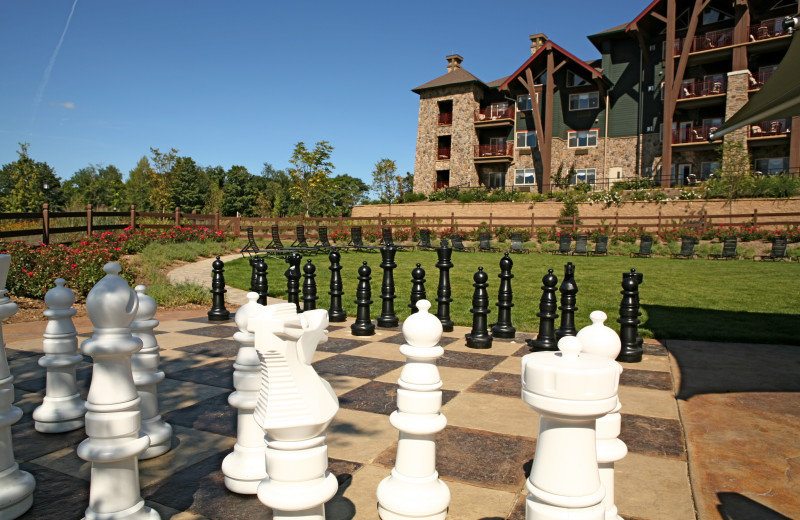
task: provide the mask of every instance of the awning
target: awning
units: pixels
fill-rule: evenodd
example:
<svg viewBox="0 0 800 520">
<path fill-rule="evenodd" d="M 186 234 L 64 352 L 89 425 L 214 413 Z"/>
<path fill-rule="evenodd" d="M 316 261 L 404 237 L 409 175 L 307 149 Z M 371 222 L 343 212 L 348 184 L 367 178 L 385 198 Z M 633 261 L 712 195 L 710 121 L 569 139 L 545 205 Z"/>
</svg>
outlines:
<svg viewBox="0 0 800 520">
<path fill-rule="evenodd" d="M 783 23 L 789 27 L 795 27 L 789 49 L 777 69 L 765 83 L 759 91 L 752 95 L 749 101 L 729 119 L 722 124 L 715 132 L 709 134 L 709 141 L 720 139 L 726 134 L 751 123 L 782 118 L 789 118 L 800 115 L 800 79 L 797 74 L 800 69 L 800 30 L 800 19 L 796 17 L 788 17 Z"/>
</svg>

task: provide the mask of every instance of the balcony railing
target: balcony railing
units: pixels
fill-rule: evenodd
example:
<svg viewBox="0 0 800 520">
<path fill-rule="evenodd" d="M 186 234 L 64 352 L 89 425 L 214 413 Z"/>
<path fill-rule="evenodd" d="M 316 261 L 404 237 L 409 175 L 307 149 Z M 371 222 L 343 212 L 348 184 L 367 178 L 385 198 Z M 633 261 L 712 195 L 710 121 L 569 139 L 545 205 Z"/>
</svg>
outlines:
<svg viewBox="0 0 800 520">
<path fill-rule="evenodd" d="M 513 143 L 496 144 L 486 144 L 474 145 L 474 158 L 501 157 L 513 156 Z"/>
<path fill-rule="evenodd" d="M 704 125 L 702 126 L 698 126 L 684 127 L 673 130 L 673 144 L 679 144 L 702 143 L 707 142 L 709 134 L 717 130 L 717 125 Z"/>
<path fill-rule="evenodd" d="M 451 155 L 451 148 L 449 147 L 438 147 L 437 150 L 437 160 L 446 160 L 450 159 Z"/>
<path fill-rule="evenodd" d="M 698 36 L 694 37 L 691 43 L 690 53 L 704 51 L 733 45 L 733 28 L 714 31 Z M 675 46 L 674 55 L 679 56 L 685 44 L 685 39 L 676 39 Z"/>
<path fill-rule="evenodd" d="M 773 137 L 789 135 L 791 131 L 791 124 L 789 119 L 778 119 L 750 125 L 749 130 L 749 138 Z"/>
<path fill-rule="evenodd" d="M 776 18 L 772 19 L 768 19 L 749 27 L 749 35 L 750 41 L 758 41 L 766 39 L 773 38 L 789 34 L 788 30 L 785 26 L 783 18 Z"/>
<path fill-rule="evenodd" d="M 726 82 L 723 78 L 722 80 L 710 80 L 698 81 L 690 83 L 684 83 L 679 94 L 679 99 L 687 99 L 713 95 L 722 94 L 726 93 Z"/>
<path fill-rule="evenodd" d="M 484 108 L 476 109 L 474 113 L 474 121 L 477 122 L 492 121 L 496 120 L 509 119 L 513 120 L 515 116 L 515 109 L 514 105 L 507 104 L 503 105 L 494 105 Z"/>
<path fill-rule="evenodd" d="M 451 125 L 452 123 L 452 112 L 448 112 L 446 113 L 439 113 L 438 116 L 438 125 Z"/>
<path fill-rule="evenodd" d="M 775 70 L 765 70 L 755 74 L 757 75 L 750 74 L 749 81 L 749 90 L 755 90 L 760 89 L 769 78 L 774 74 Z"/>
</svg>

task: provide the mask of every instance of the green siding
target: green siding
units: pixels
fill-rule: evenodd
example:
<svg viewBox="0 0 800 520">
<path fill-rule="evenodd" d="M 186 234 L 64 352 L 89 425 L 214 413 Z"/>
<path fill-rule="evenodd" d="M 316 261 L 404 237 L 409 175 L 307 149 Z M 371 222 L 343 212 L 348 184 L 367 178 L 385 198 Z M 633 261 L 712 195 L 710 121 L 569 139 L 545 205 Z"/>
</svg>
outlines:
<svg viewBox="0 0 800 520">
<path fill-rule="evenodd" d="M 609 121 L 609 137 L 625 137 L 634 136 L 639 133 L 637 129 L 639 115 L 638 110 L 640 90 L 640 55 L 638 43 L 632 39 L 615 39 L 604 42 L 604 51 L 607 47 L 609 52 L 603 54 L 602 63 L 604 75 L 611 81 L 614 86 L 610 94 L 611 114 Z"/>
</svg>

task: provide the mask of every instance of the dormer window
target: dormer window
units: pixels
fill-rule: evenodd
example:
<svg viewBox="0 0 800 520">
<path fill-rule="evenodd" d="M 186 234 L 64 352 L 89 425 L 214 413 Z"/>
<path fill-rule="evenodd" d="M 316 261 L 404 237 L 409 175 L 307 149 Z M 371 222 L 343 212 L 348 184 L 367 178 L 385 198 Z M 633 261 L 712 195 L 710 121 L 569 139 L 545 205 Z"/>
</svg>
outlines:
<svg viewBox="0 0 800 520">
<path fill-rule="evenodd" d="M 580 110 L 595 109 L 599 107 L 599 92 L 595 91 L 593 92 L 587 92 L 575 94 L 571 94 L 569 97 L 569 110 L 572 111 Z"/>
<path fill-rule="evenodd" d="M 577 87 L 588 86 L 590 85 L 589 81 L 588 81 L 572 72 L 573 71 L 567 71 L 567 87 Z"/>
</svg>

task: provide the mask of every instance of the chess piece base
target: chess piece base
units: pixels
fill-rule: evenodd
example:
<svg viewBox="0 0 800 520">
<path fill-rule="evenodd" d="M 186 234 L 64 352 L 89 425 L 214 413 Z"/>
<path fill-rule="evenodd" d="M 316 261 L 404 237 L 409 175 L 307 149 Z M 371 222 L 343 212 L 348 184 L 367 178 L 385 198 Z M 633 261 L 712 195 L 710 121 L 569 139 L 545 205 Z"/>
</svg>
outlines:
<svg viewBox="0 0 800 520">
<path fill-rule="evenodd" d="M 265 451 L 265 446 L 255 447 L 244 447 L 237 443 L 234 447 L 234 451 L 223 459 L 222 468 L 226 488 L 234 493 L 249 495 L 255 495 L 261 482 L 267 478 Z"/>
<path fill-rule="evenodd" d="M 537 340 L 526 340 L 526 341 L 532 352 L 551 351 L 558 351 L 558 347 L 554 342 L 548 341 Z"/>
<path fill-rule="evenodd" d="M 227 311 L 221 312 L 208 311 L 208 317 L 209 321 L 229 321 L 230 317 L 230 312 L 226 310 Z"/>
<path fill-rule="evenodd" d="M 492 347 L 493 338 L 490 336 L 479 337 L 471 334 L 466 334 L 466 346 L 470 348 L 477 349 L 488 349 Z"/>
<path fill-rule="evenodd" d="M 399 326 L 399 319 L 395 316 L 389 318 L 377 317 L 377 326 L 382 327 L 391 328 Z"/>
<path fill-rule="evenodd" d="M 142 500 L 128 510 L 105 513 L 98 513 L 86 508 L 84 520 L 161 520 L 159 513 L 149 507 L 145 506 L 144 500 Z"/>
<path fill-rule="evenodd" d="M 84 416 L 86 411 L 85 402 L 81 399 L 79 393 L 71 396 L 53 398 L 45 396 L 42 404 L 34 410 L 33 414 L 35 430 L 41 433 L 58 433 L 67 432 L 82 428 L 84 425 Z"/>
<path fill-rule="evenodd" d="M 347 316 L 345 312 L 339 313 L 333 313 L 329 312 L 329 322 L 342 322 L 346 321 Z"/>
<path fill-rule="evenodd" d="M 491 327 L 491 333 L 492 337 L 496 338 L 507 339 L 515 339 L 516 329 L 512 326 L 498 326 L 496 325 Z"/>
<path fill-rule="evenodd" d="M 374 324 L 356 326 L 356 324 L 351 325 L 351 331 L 352 335 L 357 336 L 370 336 L 375 334 L 375 328 Z"/>
<path fill-rule="evenodd" d="M 444 520 L 447 516 L 451 494 L 447 485 L 438 478 L 438 472 L 426 478 L 413 478 L 405 477 L 393 469 L 391 475 L 380 482 L 377 489 L 378 503 L 378 510 L 381 520 L 406 520 L 411 519 L 418 520 Z"/>
<path fill-rule="evenodd" d="M 163 421 L 160 415 L 149 420 L 143 422 L 140 431 L 148 436 L 150 440 L 150 447 L 138 456 L 139 460 L 145 460 L 159 456 L 170 450 L 173 430 L 169 424 Z"/>
<path fill-rule="evenodd" d="M 20 516 L 24 513 L 31 507 L 33 500 L 33 493 L 35 486 L 35 481 L 33 476 L 29 473 L 19 470 L 18 465 L 15 463 L 5 471 L 6 475 L 0 478 L 0 489 L 4 490 L 0 496 L 0 520 L 11 520 Z"/>
<path fill-rule="evenodd" d="M 619 355 L 617 356 L 616 361 L 629 363 L 640 362 L 642 361 L 643 354 L 643 350 L 634 350 L 636 349 L 627 350 L 623 348 Z"/>
</svg>

